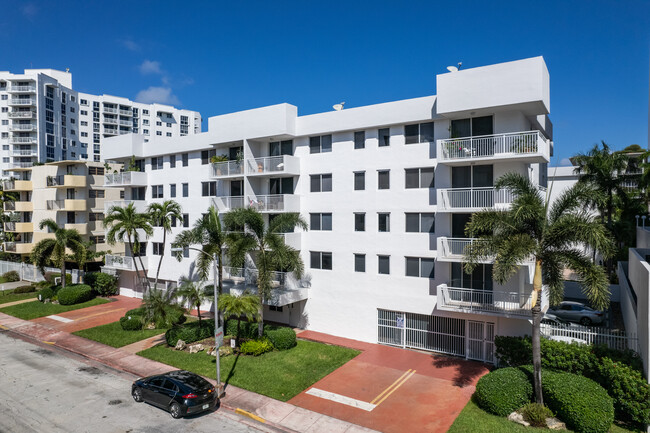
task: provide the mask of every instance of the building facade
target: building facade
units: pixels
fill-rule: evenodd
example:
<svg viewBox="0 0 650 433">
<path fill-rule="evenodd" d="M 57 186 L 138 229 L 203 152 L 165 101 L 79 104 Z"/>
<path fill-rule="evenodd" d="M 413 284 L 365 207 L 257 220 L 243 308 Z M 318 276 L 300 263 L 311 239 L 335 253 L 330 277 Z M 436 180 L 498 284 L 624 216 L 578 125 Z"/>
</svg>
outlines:
<svg viewBox="0 0 650 433">
<path fill-rule="evenodd" d="M 507 192 L 494 190 L 494 181 L 507 172 L 522 173 L 544 189 L 547 182 L 547 164 L 552 153 L 552 125 L 549 120 L 549 74 L 541 57 L 437 75 L 437 95 L 299 117 L 296 106 L 282 104 L 209 118 L 208 132 L 176 139 L 145 140 L 143 135 L 126 135 L 109 139 L 102 149 L 102 159 L 123 163 L 135 156 L 139 172 L 125 172 L 115 185 L 125 189 L 125 199 L 143 211 L 148 203 L 172 199 L 183 205 L 184 219 L 175 223 L 161 257 L 162 230 L 158 228 L 146 244 L 144 261 L 152 278 L 162 256 L 160 278 L 173 285 L 182 276 L 191 276 L 196 253 L 188 251 L 180 262 L 170 255 L 170 244 L 178 233 L 192 226 L 211 204 L 222 213 L 241 207 L 255 207 L 269 220 L 281 212 L 299 212 L 309 224 L 310 230 L 284 234 L 286 243 L 300 250 L 306 273 L 301 279 L 279 272 L 274 275 L 275 291 L 265 310 L 265 319 L 359 340 L 432 350 L 488 361 L 492 360 L 494 334 L 521 335 L 529 332 L 533 263 L 522 263 L 518 275 L 504 287 L 491 280 L 491 263 L 484 263 L 470 276 L 462 271 L 462 249 L 474 240 L 467 238 L 463 229 L 471 213 L 486 208 L 506 209 L 514 198 Z M 235 293 L 255 286 L 256 273 L 252 259 L 246 269 L 225 268 L 225 288 Z M 128 256 L 109 268 L 119 270 L 122 294 L 142 296 Z M 225 156 L 226 162 L 210 163 L 211 156 Z"/>
<path fill-rule="evenodd" d="M 30 69 L 21 74 L 13 74 L 9 72 L 0 72 L 0 142 L 2 146 L 0 167 L 4 178 L 9 176 L 8 169 L 29 167 L 35 162 L 46 162 L 68 160 L 82 160 L 99 161 L 102 144 L 106 138 L 121 134 L 138 133 L 150 136 L 178 137 L 201 132 L 201 117 L 198 112 L 177 109 L 168 105 L 136 103 L 125 98 L 106 95 L 83 94 L 72 89 L 72 73 L 49 69 Z"/>
</svg>

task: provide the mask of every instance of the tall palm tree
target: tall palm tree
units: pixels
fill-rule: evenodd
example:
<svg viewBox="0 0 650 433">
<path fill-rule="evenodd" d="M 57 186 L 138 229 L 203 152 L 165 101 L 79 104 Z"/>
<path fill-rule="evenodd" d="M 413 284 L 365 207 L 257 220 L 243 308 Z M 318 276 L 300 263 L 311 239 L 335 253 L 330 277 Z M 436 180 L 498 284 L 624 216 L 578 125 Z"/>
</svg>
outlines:
<svg viewBox="0 0 650 433">
<path fill-rule="evenodd" d="M 76 229 L 70 229 L 60 228 L 54 219 L 45 219 L 40 222 L 39 227 L 42 230 L 47 227 L 56 236 L 52 239 L 45 239 L 37 243 L 31 252 L 30 259 L 44 275 L 44 267 L 49 262 L 54 263 L 61 271 L 62 288 L 66 283 L 65 273 L 66 268 L 65 264 L 66 260 L 66 249 L 69 249 L 77 260 L 81 260 L 84 255 L 85 250 L 81 236 Z"/>
<path fill-rule="evenodd" d="M 180 204 L 173 200 L 167 200 L 161 203 L 153 203 L 148 206 L 147 211 L 152 224 L 157 227 L 161 227 L 163 231 L 163 236 L 162 249 L 160 252 L 160 257 L 156 273 L 154 287 L 157 287 L 160 271 L 163 259 L 167 233 L 171 233 L 172 223 L 172 218 L 179 220 L 183 220 L 182 209 Z"/>
<path fill-rule="evenodd" d="M 110 228 L 106 235 L 106 239 L 110 245 L 114 245 L 117 241 L 122 242 L 126 239 L 129 249 L 133 255 L 133 260 L 137 278 L 144 287 L 145 291 L 149 288 L 149 282 L 146 271 L 139 253 L 140 243 L 139 235 L 137 230 L 142 230 L 147 238 L 153 234 L 153 230 L 148 215 L 137 212 L 133 203 L 130 203 L 125 207 L 112 206 L 104 220 L 104 226 Z M 141 267 L 143 272 L 143 276 L 140 276 L 136 258 L 139 258 Z"/>
<path fill-rule="evenodd" d="M 581 285 L 591 304 L 597 308 L 605 308 L 609 302 L 609 286 L 605 270 L 591 261 L 587 249 L 597 250 L 605 257 L 613 252 L 614 246 L 607 230 L 583 205 L 583 199 L 593 191 L 582 183 L 578 183 L 560 195 L 551 206 L 548 200 L 527 177 L 513 173 L 502 176 L 495 184 L 495 188 L 510 190 L 515 197 L 510 210 L 486 210 L 473 214 L 465 230 L 469 237 L 479 238 L 480 242 L 474 242 L 465 251 L 466 271 L 471 273 L 480 262 L 493 259 L 493 279 L 503 285 L 517 273 L 521 263 L 533 258 L 535 266 L 531 311 L 533 320 L 532 331 L 532 349 L 534 372 L 534 385 L 536 401 L 542 404 L 540 336 L 542 281 L 548 286 L 550 303 L 556 304 L 563 300 L 564 292 L 563 272 L 565 268 L 571 269 L 581 277 Z"/>
<path fill-rule="evenodd" d="M 259 304 L 258 308 L 259 324 L 258 331 L 260 338 L 263 334 L 263 306 L 265 301 L 270 298 L 272 287 L 271 273 L 275 271 L 293 272 L 299 278 L 304 270 L 304 265 L 298 251 L 286 245 L 282 233 L 291 232 L 297 227 L 307 231 L 307 224 L 298 213 L 285 213 L 277 215 L 265 228 L 263 215 L 258 211 L 252 208 L 241 208 L 225 213 L 224 222 L 230 233 L 227 238 L 229 259 L 231 264 L 236 267 L 245 267 L 246 257 L 255 252 L 254 259 L 258 272 L 258 286 Z"/>
<path fill-rule="evenodd" d="M 239 344 L 240 328 L 241 318 L 244 317 L 249 321 L 253 321 L 258 312 L 259 297 L 245 292 L 240 296 L 228 294 L 219 297 L 219 310 L 224 312 L 225 316 L 237 316 L 237 344 Z"/>
<path fill-rule="evenodd" d="M 190 311 L 194 306 L 197 309 L 198 321 L 201 322 L 201 315 L 200 308 L 203 303 L 210 297 L 206 290 L 206 285 L 202 282 L 195 282 L 188 278 L 184 277 L 181 280 L 181 284 L 175 293 L 182 298 L 184 305 L 185 303 Z"/>
</svg>

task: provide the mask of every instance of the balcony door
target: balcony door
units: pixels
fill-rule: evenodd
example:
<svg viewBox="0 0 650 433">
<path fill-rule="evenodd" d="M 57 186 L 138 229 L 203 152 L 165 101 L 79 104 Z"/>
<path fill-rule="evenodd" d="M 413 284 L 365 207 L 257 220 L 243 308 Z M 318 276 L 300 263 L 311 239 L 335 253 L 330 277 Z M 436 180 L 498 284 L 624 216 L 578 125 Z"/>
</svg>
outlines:
<svg viewBox="0 0 650 433">
<path fill-rule="evenodd" d="M 269 190 L 269 195 L 286 194 L 293 194 L 294 189 L 293 184 L 293 177 L 287 177 L 283 178 L 274 178 L 270 179 Z"/>
<path fill-rule="evenodd" d="M 452 267 L 451 287 L 455 287 L 468 289 L 489 291 L 493 291 L 492 268 L 492 264 L 486 264 L 478 265 L 471 274 L 465 273 L 464 264 L 455 262 L 451 263 Z"/>
<path fill-rule="evenodd" d="M 272 156 L 293 155 L 293 140 L 284 140 L 286 141 L 274 142 L 269 143 L 269 155 Z"/>
<path fill-rule="evenodd" d="M 451 120 L 451 138 L 467 138 L 472 137 L 467 144 L 463 140 L 462 144 L 473 157 L 488 156 L 494 155 L 494 150 L 496 143 L 495 139 L 486 136 L 494 135 L 493 120 L 493 116 L 484 116 L 480 117 Z"/>
<path fill-rule="evenodd" d="M 469 166 L 452 167 L 452 188 L 473 188 L 470 190 L 452 191 L 449 198 L 451 206 L 457 208 L 477 208 L 492 207 L 494 204 L 494 193 L 490 190 L 482 189 L 494 186 L 493 171 L 493 165 L 473 165 Z"/>
<path fill-rule="evenodd" d="M 471 214 L 452 214 L 452 238 L 465 238 L 467 237 L 465 233 L 465 228 L 471 217 Z"/>
<path fill-rule="evenodd" d="M 230 196 L 243 196 L 243 189 L 244 191 L 243 185 L 243 181 L 239 180 L 237 181 L 231 181 L 230 184 Z"/>
</svg>

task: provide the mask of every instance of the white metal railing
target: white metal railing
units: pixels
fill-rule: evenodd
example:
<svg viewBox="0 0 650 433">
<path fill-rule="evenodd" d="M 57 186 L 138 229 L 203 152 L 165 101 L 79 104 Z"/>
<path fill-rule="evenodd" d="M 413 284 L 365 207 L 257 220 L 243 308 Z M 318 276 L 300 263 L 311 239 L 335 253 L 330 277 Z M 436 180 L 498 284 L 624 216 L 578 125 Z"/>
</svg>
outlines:
<svg viewBox="0 0 650 433">
<path fill-rule="evenodd" d="M 126 256 L 112 255 L 106 254 L 105 259 L 106 267 L 125 270 L 131 270 L 135 271 L 136 269 L 134 262 L 136 259 L 138 262 L 138 269 L 141 270 L 141 265 L 147 268 L 147 256 L 137 256 L 139 257 Z M 142 264 L 140 261 L 142 258 Z"/>
<path fill-rule="evenodd" d="M 217 196 L 212 199 L 213 205 L 220 211 L 224 211 L 241 208 L 245 207 L 244 202 L 244 196 Z"/>
<path fill-rule="evenodd" d="M 103 109 L 104 112 L 111 113 L 118 113 L 118 109 L 116 108 L 115 108 L 104 106 Z"/>
<path fill-rule="evenodd" d="M 28 119 L 32 118 L 36 116 L 36 113 L 32 111 L 13 111 L 8 113 L 8 117 L 14 119 L 16 118 L 21 119 Z"/>
<path fill-rule="evenodd" d="M 10 144 L 31 144 L 36 143 L 36 137 L 16 137 L 14 136 L 9 139 Z"/>
<path fill-rule="evenodd" d="M 223 176 L 232 176 L 243 175 L 244 171 L 244 163 L 241 161 L 224 161 L 224 162 L 211 163 L 211 177 L 213 178 Z"/>
<path fill-rule="evenodd" d="M 19 124 L 13 123 L 13 124 L 9 126 L 9 130 L 12 131 L 29 131 L 36 130 L 37 128 L 35 124 L 30 124 L 32 123 L 26 124 Z"/>
<path fill-rule="evenodd" d="M 5 252 L 16 252 L 16 242 L 5 242 L 4 244 L 4 248 Z"/>
<path fill-rule="evenodd" d="M 286 170 L 285 163 L 285 158 L 283 154 L 282 156 L 262 157 L 261 158 L 249 159 L 246 160 L 246 174 L 264 173 L 281 172 Z"/>
<path fill-rule="evenodd" d="M 461 238 L 439 237 L 438 240 L 438 247 L 437 249 L 438 259 L 455 259 L 462 260 L 466 253 L 466 250 L 469 245 L 480 242 L 484 242 L 484 240 L 472 238 Z"/>
<path fill-rule="evenodd" d="M 120 129 L 119 131 L 119 135 L 123 135 L 131 133 L 133 131 Z"/>
<path fill-rule="evenodd" d="M 46 206 L 47 210 L 60 210 L 65 208 L 65 200 L 47 200 L 46 202 Z"/>
<path fill-rule="evenodd" d="M 130 120 L 124 120 L 120 119 L 119 122 L 120 125 L 125 126 L 132 126 L 133 122 Z"/>
<path fill-rule="evenodd" d="M 118 130 L 114 128 L 105 128 L 104 130 L 104 134 L 113 134 L 117 135 L 118 134 Z"/>
<path fill-rule="evenodd" d="M 119 112 L 120 115 L 127 116 L 132 116 L 133 114 L 134 113 L 130 110 L 124 110 L 120 109 Z"/>
<path fill-rule="evenodd" d="M 496 290 L 480 290 L 451 287 L 444 284 L 438 286 L 438 297 L 437 295 L 438 308 L 445 310 L 456 311 L 484 313 L 502 315 L 531 316 L 531 293 L 508 292 Z M 542 310 L 548 302 L 545 294 L 542 298 Z"/>
<path fill-rule="evenodd" d="M 12 155 L 15 156 L 28 156 L 37 155 L 37 150 L 35 149 L 17 149 L 12 151 Z"/>
<path fill-rule="evenodd" d="M 32 98 L 12 98 L 10 101 L 10 105 L 23 106 L 27 106 L 36 105 L 36 100 Z"/>
<path fill-rule="evenodd" d="M 120 200 L 116 201 L 105 201 L 104 203 L 105 213 L 109 213 L 110 209 L 114 207 L 126 208 L 129 204 L 133 203 L 134 206 L 137 213 L 145 213 L 147 206 L 147 201 L 143 200 Z"/>
<path fill-rule="evenodd" d="M 479 187 L 477 188 L 451 188 L 438 190 L 438 208 L 441 210 L 464 209 L 478 209 L 500 207 L 511 204 L 514 198 L 514 194 L 510 190 L 502 189 L 498 190 L 493 187 Z"/>
<path fill-rule="evenodd" d="M 629 349 L 639 353 L 638 339 L 637 334 L 597 327 L 587 327 L 574 324 L 567 326 L 562 326 L 547 324 L 540 324 L 540 330 L 541 334 L 546 337 L 564 337 L 571 342 L 571 340 L 579 340 L 576 342 L 584 342 L 588 344 L 603 344 L 612 349 L 623 350 Z"/>
<path fill-rule="evenodd" d="M 519 156 L 532 154 L 537 155 L 548 156 L 549 152 L 549 143 L 540 131 L 526 131 L 524 132 L 518 132 L 480 136 L 446 139 L 438 140 L 438 155 L 441 160 L 471 159 L 482 158 L 504 155 L 508 155 Z"/>
<path fill-rule="evenodd" d="M 125 171 L 125 172 L 105 174 L 104 179 L 104 186 L 125 185 L 146 185 L 147 181 L 147 176 L 146 172 Z"/>
<path fill-rule="evenodd" d="M 298 211 L 299 203 L 299 196 L 290 194 L 280 194 L 276 195 L 266 195 L 248 196 L 248 202 L 249 206 L 256 209 L 261 212 L 270 211 Z"/>
<path fill-rule="evenodd" d="M 103 123 L 108 124 L 112 124 L 116 125 L 118 124 L 118 120 L 117 119 L 109 118 L 104 118 L 104 119 Z"/>
<path fill-rule="evenodd" d="M 18 86 L 12 85 L 9 89 L 10 92 L 36 92 L 36 86 Z"/>
<path fill-rule="evenodd" d="M 28 168 L 33 166 L 34 162 L 16 162 L 11 164 L 12 168 Z"/>
</svg>

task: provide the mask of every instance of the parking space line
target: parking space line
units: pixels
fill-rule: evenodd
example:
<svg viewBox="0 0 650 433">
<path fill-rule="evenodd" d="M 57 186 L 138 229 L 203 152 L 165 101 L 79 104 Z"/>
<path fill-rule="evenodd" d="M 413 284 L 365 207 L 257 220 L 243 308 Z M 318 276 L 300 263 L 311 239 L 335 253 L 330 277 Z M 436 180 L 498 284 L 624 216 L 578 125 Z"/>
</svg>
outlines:
<svg viewBox="0 0 650 433">
<path fill-rule="evenodd" d="M 74 321 L 71 319 L 70 319 L 56 315 L 55 315 L 46 316 L 46 318 L 53 320 L 54 320 L 65 323 L 70 323 Z"/>
<path fill-rule="evenodd" d="M 407 371 L 394 382 L 389 386 L 369 403 L 374 404 L 387 392 L 399 382 L 408 374 L 412 371 L 410 369 Z"/>
<path fill-rule="evenodd" d="M 360 409 L 370 412 L 375 408 L 374 404 L 370 403 L 327 391 L 322 390 L 317 388 L 311 388 L 305 393 L 307 394 L 346 405 Z"/>
<path fill-rule="evenodd" d="M 409 379 L 415 374 L 416 370 L 412 370 L 404 379 L 389 392 L 379 401 L 375 405 L 378 406 L 395 391 L 400 387 Z"/>
</svg>

